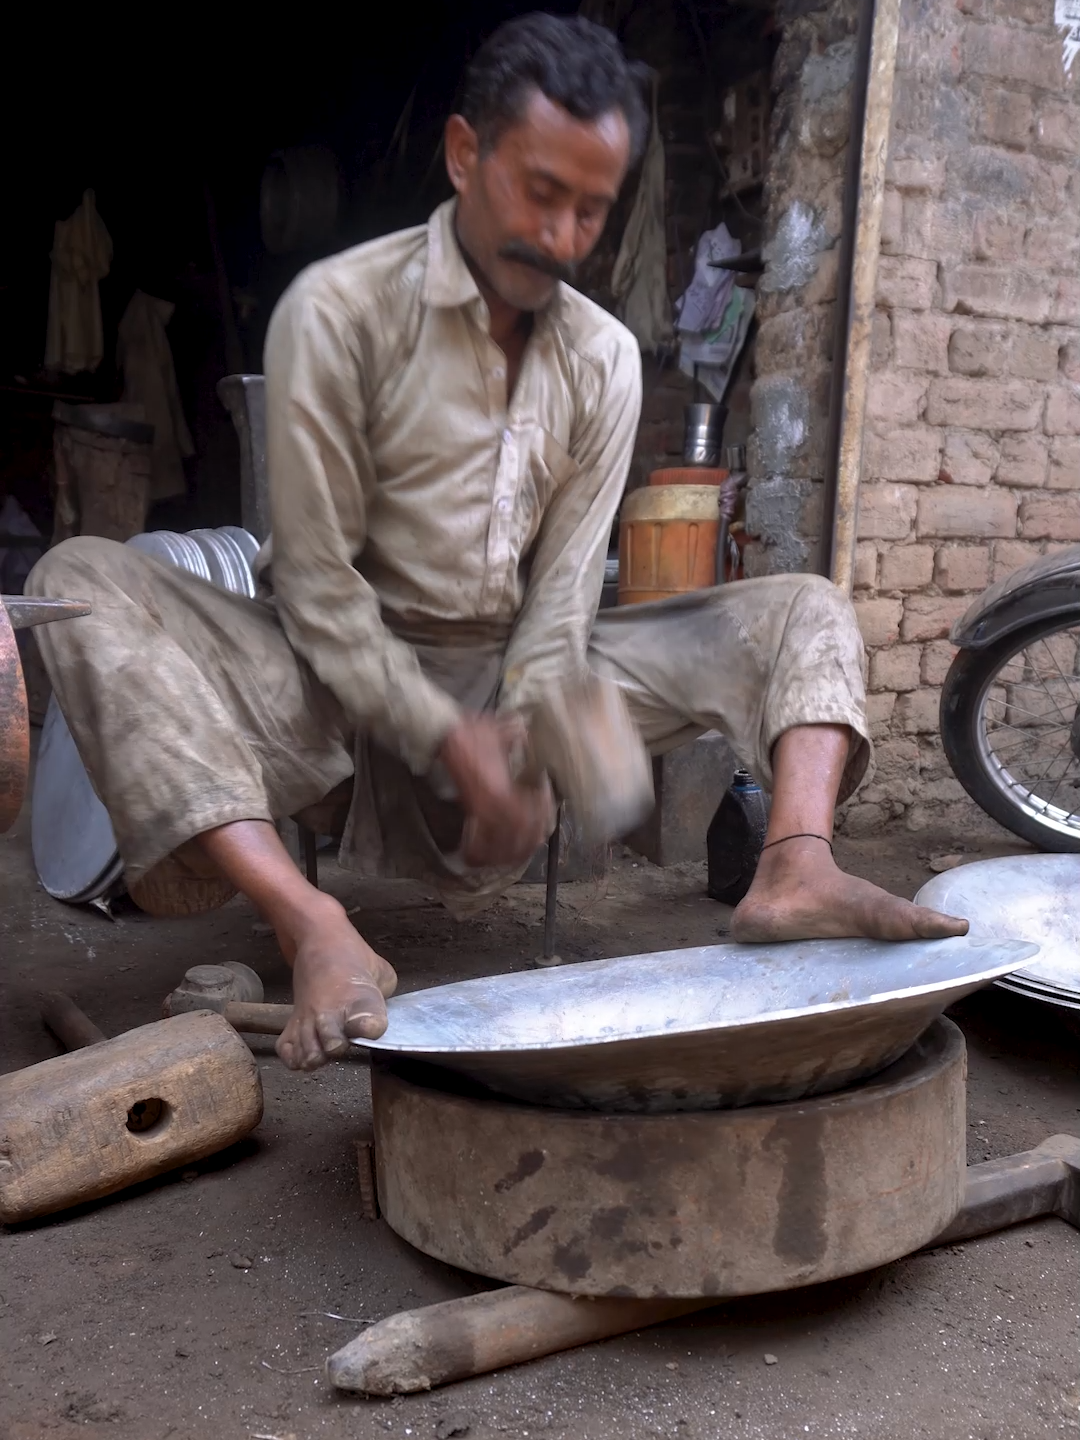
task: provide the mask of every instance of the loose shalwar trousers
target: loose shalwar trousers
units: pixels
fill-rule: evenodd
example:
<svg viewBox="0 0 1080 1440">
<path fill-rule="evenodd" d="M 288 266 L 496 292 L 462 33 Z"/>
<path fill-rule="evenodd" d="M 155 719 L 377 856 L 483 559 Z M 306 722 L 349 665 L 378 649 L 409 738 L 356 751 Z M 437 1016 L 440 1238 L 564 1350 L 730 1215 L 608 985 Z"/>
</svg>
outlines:
<svg viewBox="0 0 1080 1440">
<path fill-rule="evenodd" d="M 51 684 L 96 791 L 110 814 L 129 883 L 139 881 L 172 856 L 192 854 L 191 840 L 206 830 L 240 820 L 270 821 L 299 814 L 336 793 L 352 799 L 341 852 L 342 864 L 365 873 L 411 874 L 436 886 L 452 909 L 466 914 L 510 885 L 521 871 L 463 872 L 443 857 L 426 824 L 441 802 L 424 794 L 428 782 L 367 743 L 334 697 L 289 645 L 271 600 L 256 601 L 228 593 L 127 546 L 95 537 L 76 537 L 47 552 L 27 580 L 28 595 L 84 599 L 93 613 L 36 631 Z M 659 602 L 599 612 L 590 640 L 589 665 L 618 683 L 646 745 L 657 754 L 713 729 L 725 735 L 737 757 L 769 789 L 772 750 L 781 733 L 797 726 L 826 723 L 850 726 L 853 738 L 839 799 L 850 796 L 866 771 L 870 752 L 864 702 L 864 650 L 851 605 L 839 590 L 818 576 L 795 574 L 744 581 Z M 484 645 L 447 644 L 430 635 L 417 648 L 425 669 L 465 707 L 478 710 L 496 703 L 503 640 Z"/>
</svg>

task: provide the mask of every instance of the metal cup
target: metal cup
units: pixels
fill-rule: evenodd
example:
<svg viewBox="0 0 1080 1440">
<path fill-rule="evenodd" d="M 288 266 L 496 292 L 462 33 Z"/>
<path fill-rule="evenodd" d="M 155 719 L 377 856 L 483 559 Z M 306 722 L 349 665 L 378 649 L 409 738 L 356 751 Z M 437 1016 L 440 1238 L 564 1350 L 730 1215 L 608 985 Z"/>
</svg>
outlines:
<svg viewBox="0 0 1080 1440">
<path fill-rule="evenodd" d="M 727 412 L 725 407 L 714 403 L 695 403 L 685 407 L 685 421 L 683 457 L 685 465 L 714 467 L 719 464 L 721 439 Z"/>
</svg>

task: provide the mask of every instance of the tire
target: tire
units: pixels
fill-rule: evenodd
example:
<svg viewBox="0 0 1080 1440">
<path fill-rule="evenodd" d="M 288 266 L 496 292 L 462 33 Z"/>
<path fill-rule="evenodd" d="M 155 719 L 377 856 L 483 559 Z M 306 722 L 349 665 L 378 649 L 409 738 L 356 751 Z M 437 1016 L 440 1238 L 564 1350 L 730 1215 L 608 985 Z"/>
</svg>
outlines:
<svg viewBox="0 0 1080 1440">
<path fill-rule="evenodd" d="M 945 679 L 940 704 L 940 727 L 944 751 L 953 771 L 970 797 L 992 818 L 1024 840 L 1045 851 L 1080 854 L 1080 815 L 1067 810 L 1032 789 L 1025 789 L 1022 781 L 1007 782 L 1010 773 L 991 753 L 984 716 L 986 706 L 997 702 L 987 698 L 995 680 L 1014 657 L 1052 636 L 1071 631 L 1080 638 L 1080 606 L 1075 614 L 1035 622 L 979 650 L 961 650 L 953 661 Z M 1066 739 L 1062 749 L 1062 761 L 1069 767 L 1065 801 L 1080 808 L 1080 764 Z M 1080 700 L 1080 674 L 1061 674 L 1062 682 L 1071 681 Z M 1064 701 L 1055 713 L 1064 716 L 1070 702 Z M 1021 687 L 1037 693 L 1035 686 L 1025 681 Z"/>
</svg>

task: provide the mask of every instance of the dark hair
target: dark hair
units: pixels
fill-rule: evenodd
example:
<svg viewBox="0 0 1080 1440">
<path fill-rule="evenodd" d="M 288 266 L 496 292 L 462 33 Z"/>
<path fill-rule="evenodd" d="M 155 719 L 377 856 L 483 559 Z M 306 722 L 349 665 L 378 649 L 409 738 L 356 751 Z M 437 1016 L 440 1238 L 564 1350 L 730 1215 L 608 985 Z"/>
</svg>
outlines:
<svg viewBox="0 0 1080 1440">
<path fill-rule="evenodd" d="M 648 115 L 643 92 L 651 71 L 645 65 L 627 60 L 613 32 L 580 16 L 563 17 L 537 12 L 505 22 L 484 42 L 467 68 L 461 112 L 480 137 L 482 146 L 490 151 L 507 128 L 521 118 L 532 89 L 537 89 L 580 121 L 591 121 L 620 108 L 629 124 L 632 164 L 642 153 L 648 133 Z"/>
</svg>

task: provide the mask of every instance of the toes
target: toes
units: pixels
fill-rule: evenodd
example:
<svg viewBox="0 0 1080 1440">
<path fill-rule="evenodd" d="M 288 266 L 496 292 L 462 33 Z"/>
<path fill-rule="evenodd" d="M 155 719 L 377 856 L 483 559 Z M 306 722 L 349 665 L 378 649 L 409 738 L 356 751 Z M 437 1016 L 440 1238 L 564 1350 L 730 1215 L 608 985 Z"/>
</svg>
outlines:
<svg viewBox="0 0 1080 1440">
<path fill-rule="evenodd" d="M 398 980 L 396 972 L 388 962 L 382 961 L 377 980 L 377 986 L 383 998 L 390 998 L 396 991 Z"/>
<path fill-rule="evenodd" d="M 345 1009 L 317 1013 L 315 1017 L 315 1029 L 322 1052 L 328 1057 L 337 1057 L 348 1053 L 350 1043 L 345 1031 Z"/>
<path fill-rule="evenodd" d="M 384 1000 L 374 985 L 367 993 L 357 996 L 348 1007 L 344 1027 L 344 1035 L 350 1039 L 371 1040 L 379 1038 L 386 1031 L 388 1020 Z"/>
<path fill-rule="evenodd" d="M 963 936 L 969 932 L 969 922 L 965 919 L 955 917 L 923 907 L 915 906 L 916 917 L 915 921 L 917 934 L 923 938 L 945 938 Z"/>
</svg>

